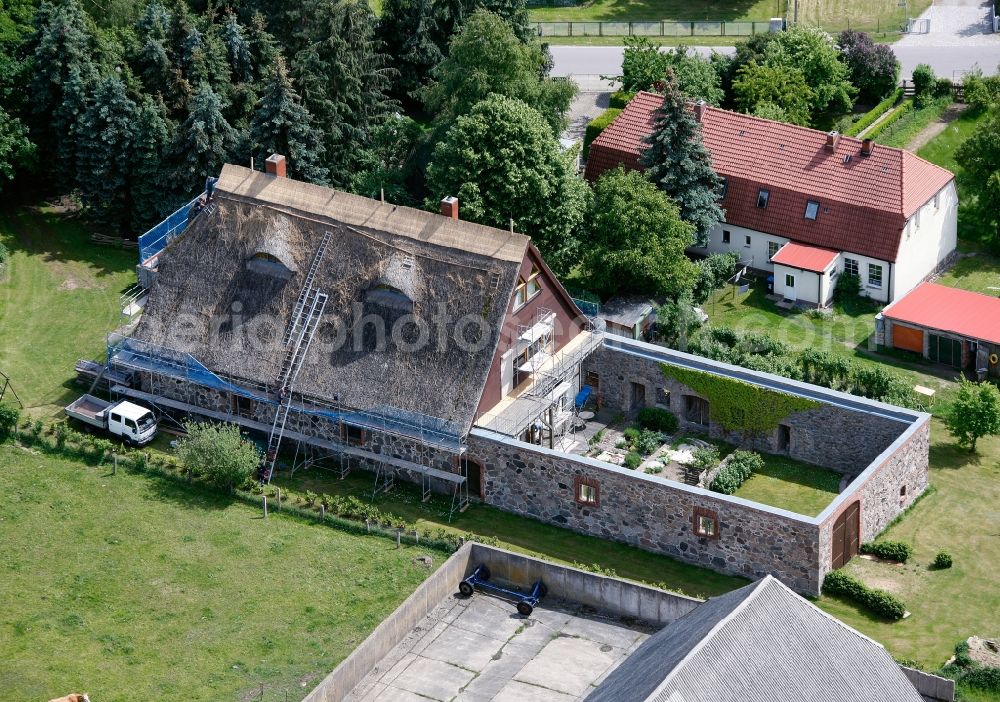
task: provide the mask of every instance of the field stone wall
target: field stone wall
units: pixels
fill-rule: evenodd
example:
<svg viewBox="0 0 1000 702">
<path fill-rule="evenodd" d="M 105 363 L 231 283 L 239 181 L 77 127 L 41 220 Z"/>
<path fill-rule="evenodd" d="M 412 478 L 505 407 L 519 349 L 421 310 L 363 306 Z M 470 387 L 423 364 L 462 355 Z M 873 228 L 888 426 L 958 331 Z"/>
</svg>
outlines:
<svg viewBox="0 0 1000 702">
<path fill-rule="evenodd" d="M 710 437 L 745 448 L 772 454 L 787 454 L 791 458 L 852 475 L 859 474 L 905 430 L 906 425 L 890 419 L 828 405 L 790 414 L 782 423 L 789 427 L 790 439 L 787 449 L 780 446 L 778 429 L 766 436 L 750 436 L 728 430 L 712 421 L 706 426 L 687 420 L 685 395 L 707 398 L 662 373 L 660 362 L 621 352 L 603 345 L 584 363 L 584 378 L 591 372 L 597 372 L 605 406 L 627 412 L 639 409 L 633 391 L 633 382 L 644 387 L 642 406 L 654 406 L 664 390 L 669 392 L 669 408 L 685 430 L 707 433 Z"/>
</svg>

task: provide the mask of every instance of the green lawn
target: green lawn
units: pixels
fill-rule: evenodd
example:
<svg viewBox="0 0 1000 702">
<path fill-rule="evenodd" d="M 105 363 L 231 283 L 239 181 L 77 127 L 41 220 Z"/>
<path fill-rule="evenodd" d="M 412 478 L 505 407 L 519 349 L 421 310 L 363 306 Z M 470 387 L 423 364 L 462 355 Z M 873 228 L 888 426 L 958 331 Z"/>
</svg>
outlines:
<svg viewBox="0 0 1000 702">
<path fill-rule="evenodd" d="M 713 596 L 744 585 L 746 580 L 726 576 L 632 547 L 577 533 L 479 504 L 473 504 L 449 523 L 448 516 L 450 498 L 436 494 L 428 503 L 421 503 L 418 489 L 399 482 L 389 494 L 380 494 L 375 502 L 379 508 L 416 524 L 419 529 L 444 530 L 453 533 L 496 537 L 505 548 L 560 563 L 578 563 L 612 569 L 622 577 L 653 583 L 661 583 L 673 590 L 700 596 Z M 321 468 L 298 472 L 292 479 L 279 472 L 274 483 L 286 489 L 293 500 L 309 490 L 318 494 L 353 495 L 365 501 L 371 500 L 374 486 L 374 474 L 356 470 L 343 481 Z"/>
<path fill-rule="evenodd" d="M 972 211 L 973 200 L 968 190 L 968 184 L 963 181 L 961 168 L 955 160 L 955 152 L 962 143 L 972 135 L 989 114 L 983 111 L 966 110 L 961 116 L 949 124 L 945 130 L 917 152 L 918 155 L 955 173 L 960 202 L 958 229 L 959 238 L 968 242 L 978 243 L 995 237 L 996 232 L 980 222 L 980 218 Z"/>
<path fill-rule="evenodd" d="M 891 590 L 902 598 L 912 616 L 895 623 L 877 621 L 847 603 L 824 597 L 819 602 L 820 607 L 887 646 L 896 658 L 912 658 L 929 669 L 936 669 L 949 657 L 955 644 L 973 634 L 994 638 L 1000 634 L 1000 591 L 996 586 L 996 567 L 1000 560 L 1000 540 L 996 531 L 1000 518 L 1000 439 L 981 440 L 978 456 L 958 448 L 937 419 L 932 426 L 931 463 L 931 482 L 937 488 L 885 534 L 883 538 L 904 540 L 914 545 L 915 554 L 910 563 L 899 565 L 856 559 L 846 567 L 871 585 Z M 954 557 L 954 568 L 935 572 L 927 567 L 939 550 L 946 550 Z"/>
<path fill-rule="evenodd" d="M 922 107 L 914 109 L 879 133 L 875 139 L 876 142 L 895 148 L 906 148 L 923 130 L 939 120 L 952 103 L 950 97 L 935 98 Z"/>
<path fill-rule="evenodd" d="M 983 253 L 978 254 L 960 259 L 953 268 L 935 282 L 944 285 L 982 293 L 993 296 L 1000 296 L 1000 258 Z"/>
<path fill-rule="evenodd" d="M 360 537 L 274 514 L 265 522 L 257 509 L 160 478 L 109 471 L 27 452 L 8 445 L 0 448 L 0 605 L 0 688 L 9 702 L 45 700 L 73 691 L 87 691 L 96 702 L 154 699 L 207 700 L 261 699 L 251 694 L 264 682 L 267 700 L 298 699 L 358 645 L 429 573 L 413 557 L 430 552 L 438 565 L 446 555 L 417 548 L 396 549 L 390 539 Z"/>
<path fill-rule="evenodd" d="M 773 17 L 794 17 L 793 4 L 787 0 L 705 0 L 701 2 L 686 0 L 587 0 L 570 7 L 539 7 L 530 9 L 530 20 L 539 22 L 562 21 L 639 21 L 643 20 L 710 21 L 766 21 Z M 798 19 L 801 24 L 818 25 L 831 30 L 838 30 L 850 27 L 869 31 L 896 32 L 902 23 L 903 14 L 896 0 L 798 0 Z M 930 0 L 919 0 L 911 5 L 910 15 L 915 16 L 930 4 Z"/>
<path fill-rule="evenodd" d="M 763 470 L 756 472 L 736 491 L 735 496 L 784 509 L 807 516 L 815 516 L 824 510 L 838 493 L 842 475 L 834 471 L 780 456 L 764 454 L 765 466 Z"/>
<path fill-rule="evenodd" d="M 0 239 L 12 253 L 6 282 L 0 283 L 0 370 L 10 376 L 17 393 L 35 415 L 52 415 L 78 392 L 71 384 L 76 359 L 103 357 L 104 335 L 121 323 L 118 297 L 135 279 L 137 252 L 93 245 L 77 220 L 48 211 L 0 211 Z"/>
</svg>

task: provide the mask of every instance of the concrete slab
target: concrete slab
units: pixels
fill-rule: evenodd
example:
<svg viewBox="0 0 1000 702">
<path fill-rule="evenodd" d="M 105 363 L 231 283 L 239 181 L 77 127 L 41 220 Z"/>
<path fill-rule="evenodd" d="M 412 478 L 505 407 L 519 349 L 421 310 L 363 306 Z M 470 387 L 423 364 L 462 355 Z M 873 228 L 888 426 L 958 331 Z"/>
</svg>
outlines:
<svg viewBox="0 0 1000 702">
<path fill-rule="evenodd" d="M 491 597 L 475 597 L 470 602 L 459 620 L 455 620 L 455 625 L 472 632 L 505 642 L 513 636 L 517 630 L 524 625 L 524 619 L 511 604 Z"/>
<path fill-rule="evenodd" d="M 428 702 L 429 698 L 396 688 L 392 687 L 387 687 L 376 697 L 374 698 L 374 702 Z"/>
<path fill-rule="evenodd" d="M 562 632 L 567 635 L 589 639 L 595 642 L 607 644 L 620 649 L 629 649 L 640 638 L 645 639 L 644 635 L 619 623 L 586 618 L 574 618 L 563 627 Z"/>
<path fill-rule="evenodd" d="M 504 643 L 454 625 L 449 627 L 422 651 L 421 656 L 428 658 L 446 662 L 474 672 L 481 672 L 500 650 Z"/>
<path fill-rule="evenodd" d="M 493 702 L 570 702 L 579 698 L 562 693 L 515 680 L 511 682 L 494 698 Z"/>
<path fill-rule="evenodd" d="M 474 677 L 475 673 L 444 662 L 426 658 L 419 657 L 397 676 L 390 687 L 424 696 L 431 699 L 445 701 L 455 698 L 459 693 Z M 381 694 L 386 694 L 388 690 Z"/>
<path fill-rule="evenodd" d="M 624 659 L 624 652 L 611 646 L 580 638 L 562 636 L 552 641 L 516 675 L 516 680 L 581 698 L 585 695 L 594 681 L 601 677 L 613 664 Z"/>
</svg>

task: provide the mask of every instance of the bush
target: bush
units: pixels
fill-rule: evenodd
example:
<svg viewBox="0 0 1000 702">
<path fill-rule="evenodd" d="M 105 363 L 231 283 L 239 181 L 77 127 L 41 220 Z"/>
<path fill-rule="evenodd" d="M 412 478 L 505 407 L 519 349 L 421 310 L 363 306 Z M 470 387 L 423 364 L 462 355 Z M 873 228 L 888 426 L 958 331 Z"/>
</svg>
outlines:
<svg viewBox="0 0 1000 702">
<path fill-rule="evenodd" d="M 0 241 L 0 265 L 6 263 L 9 258 L 9 252 L 5 245 Z"/>
<path fill-rule="evenodd" d="M 609 102 L 609 108 L 620 109 L 624 109 L 635 95 L 635 93 L 622 90 L 620 90 L 611 94 Z"/>
<path fill-rule="evenodd" d="M 933 568 L 938 569 L 946 569 L 951 568 L 953 564 L 953 560 L 949 553 L 943 551 L 936 554 L 932 564 Z"/>
<path fill-rule="evenodd" d="M 920 64 L 913 70 L 912 77 L 916 96 L 921 97 L 928 97 L 932 95 L 936 82 L 935 75 L 932 67 L 927 64 Z"/>
<path fill-rule="evenodd" d="M 1000 693 L 1000 668 L 989 666 L 981 666 L 977 665 L 967 672 L 962 675 L 959 680 L 963 685 L 972 688 L 996 693 Z"/>
<path fill-rule="evenodd" d="M 764 460 L 757 452 L 740 450 L 733 453 L 726 465 L 719 473 L 713 481 L 709 489 L 713 491 L 729 495 L 733 494 L 754 473 L 764 468 Z"/>
<path fill-rule="evenodd" d="M 822 587 L 824 594 L 841 596 L 852 601 L 879 616 L 893 621 L 901 619 L 905 614 L 905 606 L 899 599 L 886 591 L 869 587 L 860 581 L 841 570 L 837 570 L 827 574 Z"/>
<path fill-rule="evenodd" d="M 970 74 L 965 77 L 963 83 L 965 102 L 973 109 L 985 110 L 1000 101 L 1000 76 L 994 76 L 984 77 L 980 74 Z"/>
<path fill-rule="evenodd" d="M 669 411 L 665 409 L 654 407 L 647 407 L 639 410 L 638 415 L 638 422 L 641 427 L 652 430 L 664 433 L 672 433 L 677 430 L 678 425 L 678 421 L 675 415 Z"/>
<path fill-rule="evenodd" d="M 953 84 L 951 80 L 947 78 L 937 78 L 934 84 L 933 91 L 933 97 L 942 97 L 951 96 L 953 89 Z"/>
<path fill-rule="evenodd" d="M 0 442 L 4 441 L 8 438 L 13 435 L 20 420 L 20 410 L 9 405 L 0 404 Z"/>
<path fill-rule="evenodd" d="M 641 455 L 635 452 L 628 452 L 624 458 L 624 467 L 634 470 L 639 467 L 643 459 Z"/>
<path fill-rule="evenodd" d="M 693 453 L 693 460 L 692 465 L 700 471 L 709 470 L 717 466 L 720 461 L 720 454 L 718 448 L 711 446 L 712 447 L 700 448 Z"/>
<path fill-rule="evenodd" d="M 261 456 L 255 445 L 244 440 L 238 426 L 193 422 L 185 426 L 188 435 L 178 443 L 177 455 L 186 469 L 202 473 L 213 483 L 219 487 L 230 491 L 243 485 L 253 474 L 260 464 Z"/>
<path fill-rule="evenodd" d="M 586 158 L 589 152 L 590 145 L 600 134 L 605 128 L 611 124 L 614 120 L 623 110 L 619 108 L 609 108 L 604 112 L 589 123 L 586 128 L 583 146 L 583 157 Z"/>
<path fill-rule="evenodd" d="M 662 436 L 660 432 L 647 429 L 643 429 L 640 434 L 634 445 L 635 450 L 640 454 L 646 456 L 655 452 L 663 444 Z"/>
<path fill-rule="evenodd" d="M 880 117 L 894 107 L 902 97 L 903 92 L 901 88 L 897 88 L 887 97 L 862 117 L 844 132 L 845 136 L 856 136 L 866 129 Z"/>
<path fill-rule="evenodd" d="M 639 440 L 640 434 L 640 429 L 634 427 L 630 427 L 623 430 L 623 435 L 626 445 L 632 446 Z"/>
<path fill-rule="evenodd" d="M 899 541 L 879 541 L 862 544 L 860 551 L 865 554 L 873 555 L 881 559 L 905 564 L 912 555 L 913 551 L 912 545 Z"/>
<path fill-rule="evenodd" d="M 833 298 L 836 302 L 841 303 L 855 299 L 859 297 L 862 289 L 860 276 L 845 272 L 840 275 L 837 280 L 835 285 Z"/>
</svg>

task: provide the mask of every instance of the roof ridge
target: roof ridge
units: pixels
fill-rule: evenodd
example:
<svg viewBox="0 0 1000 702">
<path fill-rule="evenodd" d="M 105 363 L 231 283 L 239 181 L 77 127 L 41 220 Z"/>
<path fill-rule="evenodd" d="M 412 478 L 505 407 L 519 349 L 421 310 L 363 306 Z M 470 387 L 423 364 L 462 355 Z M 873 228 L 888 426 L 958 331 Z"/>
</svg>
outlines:
<svg viewBox="0 0 1000 702">
<path fill-rule="evenodd" d="M 712 627 L 681 659 L 667 674 L 649 697 L 652 698 L 659 694 L 672 680 L 678 672 L 706 646 L 736 615 L 744 610 L 763 590 L 770 580 L 777 580 L 769 574 L 756 582 L 744 587 L 749 590 L 746 596 Z M 700 609 L 696 606 L 687 616 L 695 613 Z M 701 607 L 711 601 L 711 599 L 701 605 Z M 736 590 L 726 594 L 740 591 Z"/>
</svg>

